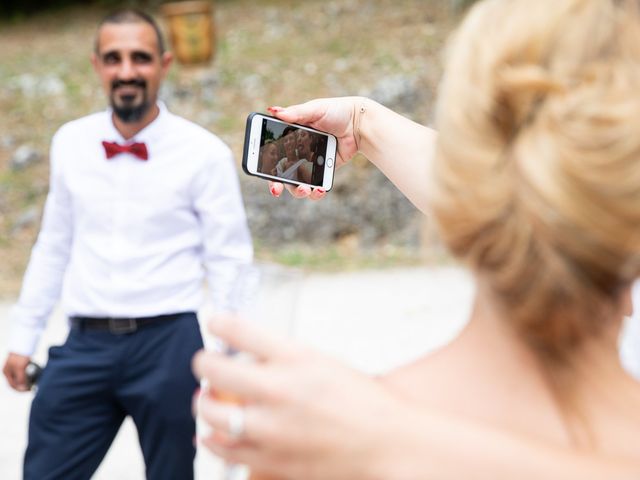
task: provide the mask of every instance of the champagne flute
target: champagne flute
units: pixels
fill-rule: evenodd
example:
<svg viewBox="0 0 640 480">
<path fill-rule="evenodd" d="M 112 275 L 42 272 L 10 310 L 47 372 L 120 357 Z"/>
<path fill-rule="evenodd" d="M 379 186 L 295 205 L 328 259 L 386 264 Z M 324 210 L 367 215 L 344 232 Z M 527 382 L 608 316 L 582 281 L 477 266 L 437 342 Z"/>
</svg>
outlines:
<svg viewBox="0 0 640 480">
<path fill-rule="evenodd" d="M 232 315 L 273 331 L 281 335 L 290 336 L 294 333 L 294 323 L 300 287 L 303 279 L 302 271 L 275 264 L 262 263 L 236 266 L 229 276 L 226 291 L 214 294 L 214 315 Z M 224 480 L 278 480 L 271 477 L 266 477 L 254 472 L 250 472 L 245 465 L 226 464 L 223 476 Z M 224 391 L 217 391 L 212 393 L 218 401 L 242 405 L 243 399 Z M 212 339 L 215 349 L 231 356 L 244 355 L 217 339 Z M 208 389 L 203 385 L 203 392 Z"/>
<path fill-rule="evenodd" d="M 263 281 L 258 300 L 254 305 L 260 309 L 260 321 L 274 331 L 283 336 L 292 337 L 295 332 L 295 320 L 300 288 L 303 278 L 302 273 L 298 270 L 270 264 L 272 265 L 263 265 L 262 272 Z M 278 480 L 278 478 L 255 472 L 249 472 L 248 480 Z"/>
</svg>

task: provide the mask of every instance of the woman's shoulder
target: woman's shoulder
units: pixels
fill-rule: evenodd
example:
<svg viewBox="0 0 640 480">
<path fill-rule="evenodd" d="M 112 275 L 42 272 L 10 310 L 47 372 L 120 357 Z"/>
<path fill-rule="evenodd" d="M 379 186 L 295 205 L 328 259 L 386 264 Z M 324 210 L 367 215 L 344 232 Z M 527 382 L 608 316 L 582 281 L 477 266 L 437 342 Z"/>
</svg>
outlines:
<svg viewBox="0 0 640 480">
<path fill-rule="evenodd" d="M 436 408 L 443 407 L 452 407 L 451 399 L 460 398 L 459 391 L 469 371 L 463 366 L 464 358 L 456 353 L 456 349 L 449 346 L 444 346 L 438 350 L 428 353 L 409 363 L 396 368 L 379 377 L 380 381 L 391 391 L 409 401 Z M 472 387 L 470 383 L 463 388 L 467 391 Z"/>
<path fill-rule="evenodd" d="M 449 344 L 378 378 L 390 392 L 430 411 L 439 411 L 517 432 L 543 440 L 568 445 L 575 444 L 571 425 L 548 386 L 548 381 L 528 358 L 527 351 L 493 331 L 492 339 L 469 328 Z M 603 382 L 580 393 L 582 407 L 579 411 L 584 414 L 590 440 L 581 439 L 578 443 L 588 445 L 593 444 L 594 448 L 622 458 L 640 458 L 640 444 L 635 440 L 640 434 L 640 385 L 633 381 L 610 375 Z"/>
<path fill-rule="evenodd" d="M 464 334 L 451 343 L 381 377 L 379 381 L 393 393 L 410 402 L 429 409 L 528 434 L 548 440 L 567 442 L 564 426 L 553 400 L 546 391 L 544 383 L 531 370 L 519 363 L 509 350 L 510 346 L 494 345 L 483 345 L 482 338 Z"/>
</svg>

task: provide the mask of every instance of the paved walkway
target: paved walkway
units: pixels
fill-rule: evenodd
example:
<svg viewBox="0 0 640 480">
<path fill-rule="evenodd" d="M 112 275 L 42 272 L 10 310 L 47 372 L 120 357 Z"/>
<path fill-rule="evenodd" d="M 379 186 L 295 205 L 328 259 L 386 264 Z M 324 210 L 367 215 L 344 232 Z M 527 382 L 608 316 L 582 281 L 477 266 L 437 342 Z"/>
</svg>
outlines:
<svg viewBox="0 0 640 480">
<path fill-rule="evenodd" d="M 279 308 L 267 309 L 280 312 L 277 318 L 260 318 L 277 330 L 287 330 L 289 334 L 334 355 L 357 368 L 367 372 L 381 372 L 412 359 L 446 342 L 462 327 L 469 310 L 472 288 L 469 275 L 456 268 L 384 270 L 338 274 L 304 274 L 267 266 L 263 269 L 266 282 L 271 285 L 263 296 Z M 21 478 L 22 453 L 26 443 L 26 430 L 31 394 L 19 394 L 9 388 L 4 380 L 0 378 L 0 479 L 9 480 Z M 139 480 L 144 478 L 144 467 L 133 424 L 127 419 L 106 458 L 95 476 L 94 480 Z M 59 311 L 50 321 L 35 359 L 42 363 L 46 362 L 46 351 L 49 346 L 63 341 L 66 334 L 66 323 Z M 199 452 L 196 461 L 197 479 L 221 480 L 221 463 L 207 452 Z M 0 361 L 5 359 L 9 304 L 0 304 Z M 200 318 L 206 318 L 206 309 Z"/>
</svg>

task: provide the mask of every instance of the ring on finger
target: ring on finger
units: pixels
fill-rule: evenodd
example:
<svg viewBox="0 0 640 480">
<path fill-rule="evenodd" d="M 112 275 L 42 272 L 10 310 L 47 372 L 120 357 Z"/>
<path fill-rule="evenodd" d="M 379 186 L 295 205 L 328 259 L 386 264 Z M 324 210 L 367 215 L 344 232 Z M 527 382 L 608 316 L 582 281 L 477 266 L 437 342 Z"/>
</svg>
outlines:
<svg viewBox="0 0 640 480">
<path fill-rule="evenodd" d="M 230 411 L 227 421 L 228 423 L 228 431 L 231 438 L 235 440 L 239 440 L 244 434 L 245 430 L 245 413 L 244 408 L 238 406 L 234 406 Z"/>
</svg>

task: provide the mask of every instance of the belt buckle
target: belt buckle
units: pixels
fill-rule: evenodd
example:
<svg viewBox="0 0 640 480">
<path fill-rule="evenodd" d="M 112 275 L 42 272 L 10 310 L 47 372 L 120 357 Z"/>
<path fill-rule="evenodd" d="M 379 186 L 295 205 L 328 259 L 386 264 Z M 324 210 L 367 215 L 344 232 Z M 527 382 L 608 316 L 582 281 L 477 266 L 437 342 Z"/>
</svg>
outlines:
<svg viewBox="0 0 640 480">
<path fill-rule="evenodd" d="M 135 318 L 108 318 L 108 325 L 110 333 L 118 335 L 123 334 L 132 333 L 137 330 L 137 324 Z M 126 321 L 128 323 L 123 323 Z"/>
</svg>

